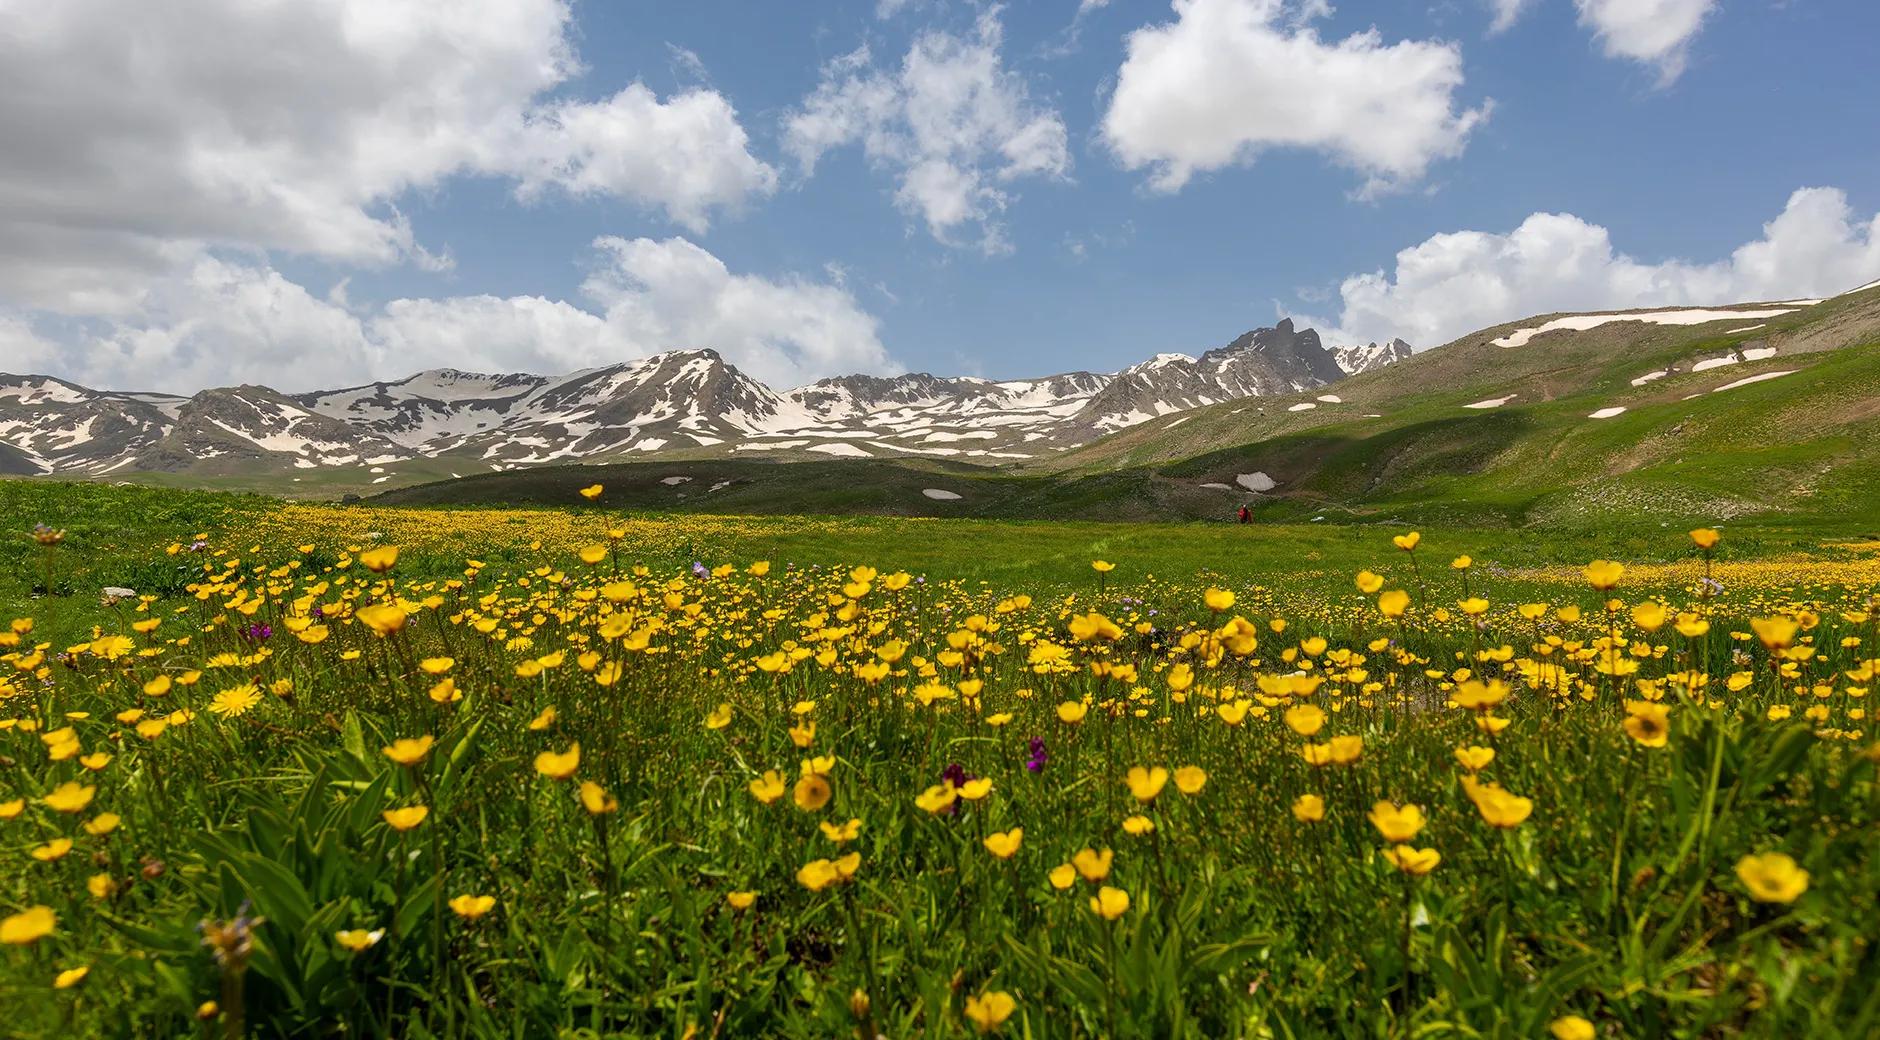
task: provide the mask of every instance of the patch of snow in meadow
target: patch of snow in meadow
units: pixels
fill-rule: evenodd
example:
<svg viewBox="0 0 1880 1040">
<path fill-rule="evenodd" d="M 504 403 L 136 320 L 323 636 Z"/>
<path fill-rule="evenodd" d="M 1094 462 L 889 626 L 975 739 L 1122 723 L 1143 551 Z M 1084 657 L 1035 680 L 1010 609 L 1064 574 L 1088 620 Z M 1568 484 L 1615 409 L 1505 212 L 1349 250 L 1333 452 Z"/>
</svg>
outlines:
<svg viewBox="0 0 1880 1040">
<path fill-rule="evenodd" d="M 871 457 L 869 452 L 855 445 L 843 442 L 829 442 L 810 446 L 807 450 L 839 457 L 857 457 L 864 458 Z"/>
<path fill-rule="evenodd" d="M 1514 332 L 1491 341 L 1494 345 L 1506 348 L 1526 345 L 1534 336 L 1553 331 L 1586 331 L 1613 322 L 1638 322 L 1663 325 L 1696 325 L 1733 318 L 1742 319 L 1770 318 L 1791 312 L 1795 308 L 1752 310 L 1723 310 L 1695 308 L 1691 309 L 1638 313 L 1572 315 L 1551 320 L 1537 327 L 1519 329 Z"/>
<path fill-rule="evenodd" d="M 1711 391 L 1712 393 L 1724 391 L 1792 374 L 1798 370 L 1779 370 L 1746 377 L 1718 387 Z"/>
<path fill-rule="evenodd" d="M 1510 394 L 1502 397 L 1487 399 L 1465 405 L 1464 408 L 1475 409 L 1490 409 L 1500 407 L 1514 399 L 1519 394 Z"/>
<path fill-rule="evenodd" d="M 1600 409 L 1594 412 L 1589 414 L 1588 418 L 1597 419 L 1606 419 L 1615 417 L 1626 412 L 1628 408 L 1621 406 L 1614 406 Z"/>
<path fill-rule="evenodd" d="M 960 500 L 962 496 L 954 492 L 942 489 L 932 488 L 923 489 L 922 494 L 929 499 L 944 501 Z"/>
</svg>

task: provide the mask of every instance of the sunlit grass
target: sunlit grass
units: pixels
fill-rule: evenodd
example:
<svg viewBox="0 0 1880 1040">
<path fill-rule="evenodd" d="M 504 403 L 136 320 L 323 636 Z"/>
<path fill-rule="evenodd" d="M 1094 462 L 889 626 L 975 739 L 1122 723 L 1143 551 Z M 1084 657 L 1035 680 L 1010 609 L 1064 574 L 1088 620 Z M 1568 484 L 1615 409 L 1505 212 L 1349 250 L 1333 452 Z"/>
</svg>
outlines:
<svg viewBox="0 0 1880 1040">
<path fill-rule="evenodd" d="M 883 530 L 864 520 L 626 519 L 596 511 L 363 511 L 268 504 L 117 550 L 170 583 L 105 606 L 91 600 L 94 533 L 24 542 L 22 586 L 41 568 L 84 589 L 0 608 L 0 806 L 0 974 L 17 1031 L 30 1035 L 302 1035 L 1015 1036 L 1612 1035 L 1867 1035 L 1874 1023 L 1879 748 L 1870 717 L 1880 560 L 1855 549 L 1730 561 L 1707 535 L 1663 534 L 1651 565 L 1489 565 L 1453 533 L 1301 530 L 1288 568 L 1283 534 L 1234 535 L 1271 563 L 1212 572 L 1156 559 L 1149 527 L 1078 559 L 1027 575 L 1021 539 L 920 547 L 957 571 L 730 556 L 732 548 L 789 536 L 835 557 Z M 1011 569 L 975 570 L 972 556 L 1011 553 Z"/>
</svg>

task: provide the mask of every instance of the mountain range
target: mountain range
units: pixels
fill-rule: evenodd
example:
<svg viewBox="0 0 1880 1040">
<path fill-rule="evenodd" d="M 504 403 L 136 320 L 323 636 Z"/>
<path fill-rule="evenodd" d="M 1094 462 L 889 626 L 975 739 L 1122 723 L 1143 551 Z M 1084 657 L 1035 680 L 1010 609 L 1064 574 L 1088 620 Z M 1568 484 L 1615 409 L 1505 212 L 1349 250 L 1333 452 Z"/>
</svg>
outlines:
<svg viewBox="0 0 1880 1040">
<path fill-rule="evenodd" d="M 1714 526 L 1749 517 L 1778 518 L 1799 530 L 1873 523 L 1873 545 L 1880 543 L 1880 281 L 1828 298 L 1534 316 L 1493 326 L 1324 386 L 1208 404 L 1140 421 L 1077 446 L 989 466 L 942 458 L 802 459 L 775 466 L 765 452 L 522 468 L 382 490 L 375 503 L 566 506 L 585 485 L 603 484 L 600 507 L 727 514 L 837 513 L 1021 519 L 1226 520 L 1247 502 L 1261 521 L 1503 524 L 1575 532 L 1592 546 L 1620 527 Z"/>
<path fill-rule="evenodd" d="M 430 370 L 403 379 L 308 393 L 285 393 L 255 385 L 206 389 L 191 396 L 96 390 L 46 375 L 0 375 L 0 474 L 120 478 L 133 474 L 168 474 L 178 479 L 231 477 L 333 488 L 407 483 L 550 464 L 655 457 L 927 458 L 993 464 L 1039 459 L 1166 415 L 1228 401 L 1313 391 L 1411 356 L 1404 341 L 1327 350 L 1314 330 L 1284 320 L 1194 357 L 1167 352 L 1115 373 L 1072 372 L 1035 379 L 999 381 L 923 374 L 841 376 L 778 392 L 740 371 L 711 349 L 679 350 L 557 377 Z"/>
</svg>

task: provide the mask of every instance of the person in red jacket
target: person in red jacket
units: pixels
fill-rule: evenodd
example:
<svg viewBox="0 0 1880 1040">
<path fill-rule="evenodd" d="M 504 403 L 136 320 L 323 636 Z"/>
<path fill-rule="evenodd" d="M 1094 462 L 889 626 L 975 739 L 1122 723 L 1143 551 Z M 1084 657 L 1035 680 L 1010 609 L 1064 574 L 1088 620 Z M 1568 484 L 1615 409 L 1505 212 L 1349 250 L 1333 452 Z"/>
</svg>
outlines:
<svg viewBox="0 0 1880 1040">
<path fill-rule="evenodd" d="M 1247 524 L 1251 523 L 1252 516 L 1250 507 L 1244 504 L 1238 509 L 1237 519 L 1240 524 Z"/>
</svg>

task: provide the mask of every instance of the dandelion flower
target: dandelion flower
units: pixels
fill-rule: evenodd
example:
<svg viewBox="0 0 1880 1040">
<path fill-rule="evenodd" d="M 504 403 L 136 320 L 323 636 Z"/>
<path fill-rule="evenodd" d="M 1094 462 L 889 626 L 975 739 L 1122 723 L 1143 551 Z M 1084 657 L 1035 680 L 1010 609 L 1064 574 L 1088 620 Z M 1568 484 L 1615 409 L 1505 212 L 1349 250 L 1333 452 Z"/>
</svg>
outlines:
<svg viewBox="0 0 1880 1040">
<path fill-rule="evenodd" d="M 254 684 L 242 684 L 221 691 L 212 698 L 209 705 L 209 710 L 216 715 L 227 718 L 237 717 L 245 713 L 261 701 L 261 693 Z"/>
</svg>

